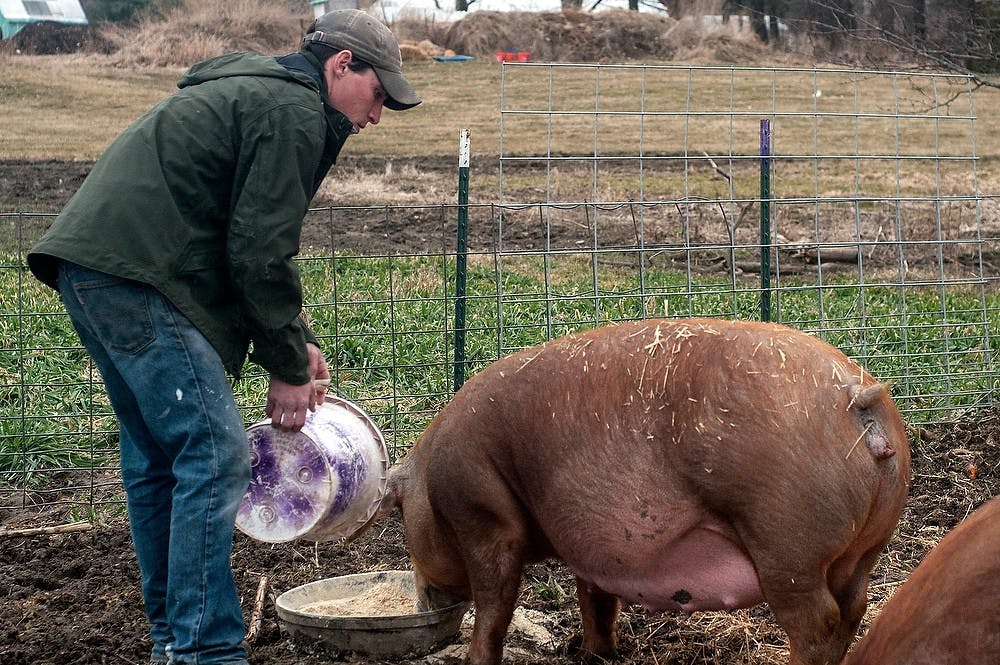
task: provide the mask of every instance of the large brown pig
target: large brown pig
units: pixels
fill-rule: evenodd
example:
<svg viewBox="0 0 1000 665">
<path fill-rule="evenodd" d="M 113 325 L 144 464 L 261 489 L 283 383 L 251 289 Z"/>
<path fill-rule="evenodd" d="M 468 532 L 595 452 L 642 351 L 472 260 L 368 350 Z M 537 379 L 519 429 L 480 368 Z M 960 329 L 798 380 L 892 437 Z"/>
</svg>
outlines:
<svg viewBox="0 0 1000 665">
<path fill-rule="evenodd" d="M 583 655 L 613 656 L 620 603 L 685 612 L 745 608 L 766 600 L 789 637 L 792 665 L 838 664 L 855 634 L 866 606 L 870 570 L 897 525 L 907 491 L 911 464 L 904 424 L 885 388 L 839 351 L 811 336 L 779 325 L 708 320 L 652 320 L 616 325 L 560 338 L 499 360 L 467 382 L 392 472 L 380 515 L 402 507 L 407 544 L 419 587 L 434 606 L 435 591 L 473 600 L 476 615 L 467 661 L 477 665 L 498 663 L 526 564 L 553 557 L 563 560 L 576 576 L 582 619 Z"/>
<path fill-rule="evenodd" d="M 983 665 L 1000 663 L 1000 520 L 1000 496 L 988 502 L 947 535 L 926 557 L 886 604 L 866 634 L 845 660 L 845 665 Z"/>
</svg>

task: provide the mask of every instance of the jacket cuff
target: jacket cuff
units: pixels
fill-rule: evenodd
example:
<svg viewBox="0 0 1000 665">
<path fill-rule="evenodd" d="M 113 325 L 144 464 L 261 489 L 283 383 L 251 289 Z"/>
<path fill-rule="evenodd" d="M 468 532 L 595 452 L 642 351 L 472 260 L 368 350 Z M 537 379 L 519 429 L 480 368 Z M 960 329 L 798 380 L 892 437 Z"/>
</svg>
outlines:
<svg viewBox="0 0 1000 665">
<path fill-rule="evenodd" d="M 253 349 L 250 354 L 250 360 L 261 366 L 272 375 L 291 385 L 302 385 L 310 382 L 309 359 L 306 344 L 310 337 L 316 337 L 298 320 L 286 328 L 255 335 L 253 342 Z"/>
<path fill-rule="evenodd" d="M 309 325 L 305 312 L 303 310 L 298 319 L 301 324 L 305 335 L 305 339 L 307 343 L 311 343 L 317 347 L 322 348 L 320 345 L 317 337 Z"/>
</svg>

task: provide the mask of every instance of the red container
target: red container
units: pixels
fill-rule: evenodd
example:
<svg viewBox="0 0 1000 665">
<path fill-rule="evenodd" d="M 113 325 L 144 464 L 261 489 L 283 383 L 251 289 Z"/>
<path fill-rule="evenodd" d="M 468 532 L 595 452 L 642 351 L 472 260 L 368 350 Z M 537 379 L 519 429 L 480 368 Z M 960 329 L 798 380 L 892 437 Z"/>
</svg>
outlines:
<svg viewBox="0 0 1000 665">
<path fill-rule="evenodd" d="M 516 61 L 524 63 L 530 61 L 530 53 L 521 51 L 516 54 Z"/>
</svg>

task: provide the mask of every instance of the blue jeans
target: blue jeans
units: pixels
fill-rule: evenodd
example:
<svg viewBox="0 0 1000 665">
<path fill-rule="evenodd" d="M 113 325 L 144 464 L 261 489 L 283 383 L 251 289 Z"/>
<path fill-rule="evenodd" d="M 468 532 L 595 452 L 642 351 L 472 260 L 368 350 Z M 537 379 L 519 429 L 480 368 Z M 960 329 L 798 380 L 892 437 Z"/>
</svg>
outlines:
<svg viewBox="0 0 1000 665">
<path fill-rule="evenodd" d="M 120 426 L 121 467 L 132 536 L 142 579 L 142 591 L 153 644 L 152 661 L 182 665 L 246 664 L 244 621 L 230 565 L 236 511 L 251 477 L 245 427 L 219 355 L 203 336 L 159 291 L 140 283 L 107 275 L 69 262 L 61 262 L 58 279 L 59 292 L 79 336 L 101 374 Z"/>
</svg>

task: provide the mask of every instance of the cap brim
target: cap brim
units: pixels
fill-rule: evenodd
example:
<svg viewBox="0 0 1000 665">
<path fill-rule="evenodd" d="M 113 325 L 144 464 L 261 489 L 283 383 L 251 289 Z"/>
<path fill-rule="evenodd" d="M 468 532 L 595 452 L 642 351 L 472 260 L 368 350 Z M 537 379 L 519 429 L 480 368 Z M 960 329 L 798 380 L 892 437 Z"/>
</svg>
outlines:
<svg viewBox="0 0 1000 665">
<path fill-rule="evenodd" d="M 398 111 L 410 109 L 421 103 L 421 99 L 406 80 L 400 73 L 393 72 L 377 67 L 373 68 L 388 96 L 384 104 L 389 109 Z"/>
</svg>

